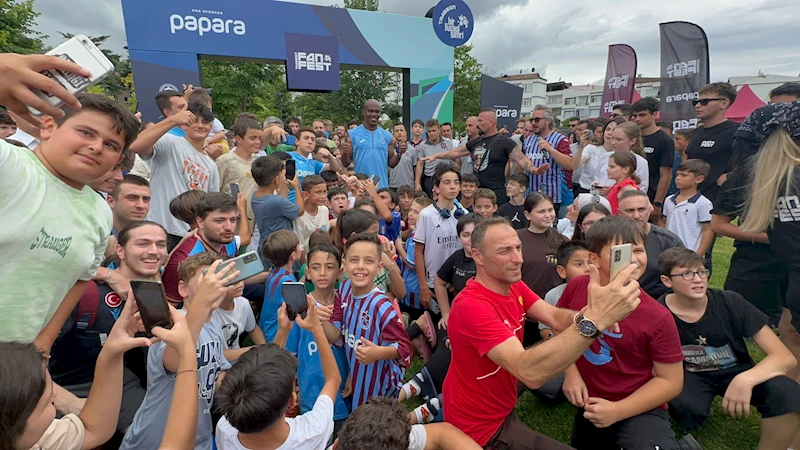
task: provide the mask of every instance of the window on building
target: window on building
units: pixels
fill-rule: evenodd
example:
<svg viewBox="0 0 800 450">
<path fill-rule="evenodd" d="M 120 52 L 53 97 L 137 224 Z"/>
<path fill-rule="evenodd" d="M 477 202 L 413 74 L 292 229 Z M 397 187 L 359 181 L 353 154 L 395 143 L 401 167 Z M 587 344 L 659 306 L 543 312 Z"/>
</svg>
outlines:
<svg viewBox="0 0 800 450">
<path fill-rule="evenodd" d="M 531 105 L 531 99 L 529 98 L 525 98 L 524 100 L 523 98 L 522 105 L 524 107 L 530 107 Z"/>
<path fill-rule="evenodd" d="M 580 106 L 584 106 L 588 105 L 589 96 L 582 96 L 577 98 L 577 105 Z"/>
<path fill-rule="evenodd" d="M 559 107 L 555 108 L 552 108 L 553 112 L 553 114 L 557 117 L 561 117 L 562 115 L 562 109 Z"/>
<path fill-rule="evenodd" d="M 590 109 L 589 112 L 589 117 L 594 118 L 600 117 L 600 109 L 598 108 L 596 109 Z"/>
<path fill-rule="evenodd" d="M 547 104 L 558 104 L 562 103 L 562 95 L 550 95 L 552 96 L 547 96 Z"/>
<path fill-rule="evenodd" d="M 602 100 L 602 94 L 598 94 L 594 95 L 591 95 L 590 99 L 590 103 L 593 104 L 600 103 Z"/>
<path fill-rule="evenodd" d="M 524 92 L 529 92 L 532 90 L 532 86 L 531 83 L 524 83 L 523 86 Z"/>
<path fill-rule="evenodd" d="M 564 102 L 565 105 L 576 105 L 576 98 L 572 97 L 574 98 L 566 98 Z"/>
</svg>

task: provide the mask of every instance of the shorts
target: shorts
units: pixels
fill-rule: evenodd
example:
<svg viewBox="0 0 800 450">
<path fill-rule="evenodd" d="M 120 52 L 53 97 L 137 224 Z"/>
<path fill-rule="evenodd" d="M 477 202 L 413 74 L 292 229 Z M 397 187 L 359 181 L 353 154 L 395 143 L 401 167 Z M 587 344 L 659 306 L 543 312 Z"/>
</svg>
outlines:
<svg viewBox="0 0 800 450">
<path fill-rule="evenodd" d="M 116 432 L 123 435 L 133 421 L 135 415 L 144 398 L 146 391 L 141 385 L 139 378 L 128 368 L 123 368 L 122 400 L 117 425 Z M 62 386 L 68 391 L 80 398 L 87 398 L 92 385 L 92 383 L 87 383 L 83 384 L 70 386 Z"/>
<path fill-rule="evenodd" d="M 570 450 L 571 447 L 534 431 L 518 418 L 513 410 L 506 419 L 498 431 L 489 440 L 483 448 L 487 450 Z"/>
<path fill-rule="evenodd" d="M 669 416 L 666 410 L 658 408 L 621 421 L 606 428 L 597 428 L 587 419 L 583 416 L 584 410 L 579 408 L 575 416 L 571 444 L 578 450 L 619 450 L 623 448 L 627 450 L 652 450 L 656 448 L 660 450 L 680 450 L 669 420 Z"/>
<path fill-rule="evenodd" d="M 670 412 L 674 420 L 690 431 L 698 429 L 710 415 L 712 402 L 716 396 L 724 396 L 728 386 L 735 376 L 754 366 L 748 364 L 712 372 L 694 373 L 685 371 L 684 384 L 683 390 L 679 396 L 669 402 Z M 800 413 L 800 384 L 785 376 L 778 376 L 754 387 L 750 401 L 751 405 L 755 406 L 764 419 L 775 417 L 791 413 Z"/>
</svg>

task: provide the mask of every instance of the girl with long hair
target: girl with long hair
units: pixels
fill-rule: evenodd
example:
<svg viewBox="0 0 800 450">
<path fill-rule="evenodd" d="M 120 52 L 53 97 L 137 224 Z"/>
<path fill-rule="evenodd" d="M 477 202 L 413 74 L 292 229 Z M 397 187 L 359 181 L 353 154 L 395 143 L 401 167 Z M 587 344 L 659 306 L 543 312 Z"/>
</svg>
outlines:
<svg viewBox="0 0 800 450">
<path fill-rule="evenodd" d="M 556 231 L 553 225 L 556 220 L 556 214 L 552 200 L 545 194 L 537 192 L 527 196 L 524 205 L 524 213 L 529 222 L 528 229 L 517 230 L 522 244 L 523 261 L 522 280 L 536 293 L 545 293 L 562 282 L 555 269 L 555 264 L 553 256 L 560 245 L 568 239 Z"/>
<path fill-rule="evenodd" d="M 617 117 L 604 124 L 598 142 L 590 144 L 588 140 L 584 139 L 580 140 L 577 150 L 574 152 L 572 169 L 576 171 L 581 170 L 579 181 L 579 193 L 589 193 L 592 187 L 593 175 L 591 168 L 595 159 L 602 154 L 612 151 L 611 146 L 611 132 L 618 126 L 626 122 L 623 117 Z"/>
<path fill-rule="evenodd" d="M 634 190 L 639 188 L 640 178 L 636 175 L 637 163 L 635 155 L 630 152 L 619 152 L 611 155 L 608 163 L 607 170 L 608 178 L 615 182 L 606 197 L 610 204 L 612 214 L 617 215 L 619 208 L 619 194 L 628 190 Z"/>
<path fill-rule="evenodd" d="M 608 152 L 598 156 L 595 160 L 592 171 L 593 173 L 593 186 L 598 188 L 601 195 L 606 196 L 616 181 L 609 179 L 607 170 L 609 160 L 612 154 L 620 152 L 631 152 L 635 155 L 636 163 L 636 173 L 640 180 L 639 186 L 643 191 L 647 190 L 649 178 L 649 166 L 643 150 L 641 130 L 635 123 L 627 122 L 616 126 L 611 132 L 609 137 L 611 142 L 611 146 L 612 152 Z"/>
</svg>

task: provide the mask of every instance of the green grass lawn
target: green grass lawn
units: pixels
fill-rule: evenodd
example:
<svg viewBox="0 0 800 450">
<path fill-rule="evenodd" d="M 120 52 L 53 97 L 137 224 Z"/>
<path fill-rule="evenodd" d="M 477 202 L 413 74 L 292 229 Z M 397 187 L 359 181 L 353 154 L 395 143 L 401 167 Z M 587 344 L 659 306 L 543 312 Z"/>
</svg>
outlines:
<svg viewBox="0 0 800 450">
<path fill-rule="evenodd" d="M 719 397 L 714 403 L 712 414 L 701 430 L 692 434 L 704 450 L 736 450 L 756 448 L 760 433 L 760 416 L 753 407 L 751 416 L 745 419 L 735 420 L 724 414 L 720 406 Z M 518 415 L 534 430 L 566 443 L 570 441 L 573 420 L 575 409 L 572 405 L 567 403 L 552 407 L 545 406 L 528 392 L 519 399 L 516 410 Z M 728 271 L 730 258 L 733 252 L 733 241 L 728 238 L 718 238 L 714 248 L 713 272 L 710 285 L 721 289 Z M 422 365 L 422 361 L 416 357 L 411 368 L 406 372 L 407 378 L 416 373 Z M 750 350 L 756 362 L 765 356 L 755 346 L 751 345 Z M 418 406 L 421 402 L 408 402 L 409 409 Z M 680 438 L 684 433 L 676 427 L 676 433 Z"/>
</svg>

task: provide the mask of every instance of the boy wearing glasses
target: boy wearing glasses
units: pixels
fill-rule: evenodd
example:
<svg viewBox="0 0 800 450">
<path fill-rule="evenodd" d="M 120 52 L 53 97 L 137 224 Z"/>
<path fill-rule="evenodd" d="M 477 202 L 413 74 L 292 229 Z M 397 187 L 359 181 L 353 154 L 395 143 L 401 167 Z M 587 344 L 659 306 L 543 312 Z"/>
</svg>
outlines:
<svg viewBox="0 0 800 450">
<path fill-rule="evenodd" d="M 792 443 L 800 426 L 800 385 L 784 375 L 796 364 L 795 358 L 770 328 L 767 316 L 734 291 L 708 289 L 709 271 L 705 268 L 702 256 L 688 249 L 672 248 L 661 254 L 660 261 L 661 281 L 675 292 L 660 297 L 659 302 L 671 311 L 678 329 L 684 358 L 684 381 L 682 393 L 668 403 L 673 419 L 690 431 L 699 429 L 710 414 L 712 402 L 717 395 L 722 396 L 722 409 L 735 418 L 750 415 L 752 404 L 762 415 L 759 449 L 777 449 L 796 448 Z M 745 338 L 751 338 L 767 356 L 756 365 L 752 359 L 745 343 Z"/>
</svg>

